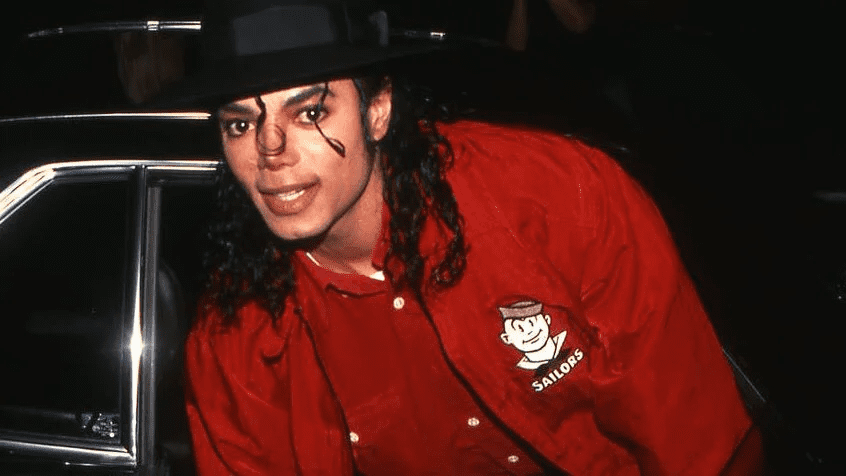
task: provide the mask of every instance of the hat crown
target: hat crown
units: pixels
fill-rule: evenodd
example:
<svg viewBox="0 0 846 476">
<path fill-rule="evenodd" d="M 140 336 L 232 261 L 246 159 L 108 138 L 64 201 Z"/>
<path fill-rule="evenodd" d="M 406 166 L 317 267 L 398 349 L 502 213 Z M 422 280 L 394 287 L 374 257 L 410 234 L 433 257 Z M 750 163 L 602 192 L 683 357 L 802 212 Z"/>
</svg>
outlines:
<svg viewBox="0 0 846 476">
<path fill-rule="evenodd" d="M 405 38 L 389 44 L 389 27 L 386 12 L 377 9 L 375 0 L 207 0 L 202 22 L 201 45 L 203 59 L 200 71 L 164 92 L 157 102 L 167 107 L 199 106 L 212 110 L 234 99 L 312 82 L 364 74 L 383 74 L 383 69 L 391 61 L 443 49 L 443 42 L 426 39 Z"/>
<path fill-rule="evenodd" d="M 369 0 L 213 0 L 208 3 L 203 20 L 203 51 L 206 59 L 213 62 L 233 58 L 303 49 L 313 47 L 336 45 L 357 45 L 365 47 L 387 46 L 388 30 L 386 16 L 377 10 L 374 2 Z"/>
</svg>

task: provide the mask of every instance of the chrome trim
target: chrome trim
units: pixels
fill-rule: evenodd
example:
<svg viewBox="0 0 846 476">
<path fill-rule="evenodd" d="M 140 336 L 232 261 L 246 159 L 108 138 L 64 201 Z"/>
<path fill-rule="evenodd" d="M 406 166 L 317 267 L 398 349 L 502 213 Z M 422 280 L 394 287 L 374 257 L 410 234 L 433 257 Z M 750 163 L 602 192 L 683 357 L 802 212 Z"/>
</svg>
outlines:
<svg viewBox="0 0 846 476">
<path fill-rule="evenodd" d="M 390 29 L 390 35 L 394 37 L 399 37 L 416 40 L 427 40 L 436 43 L 443 43 L 449 41 L 454 41 L 477 46 L 494 48 L 501 47 L 502 43 L 498 41 L 483 37 L 475 36 L 459 35 L 445 31 L 431 30 L 403 29 Z"/>
<path fill-rule="evenodd" d="M 63 166 L 69 164 L 50 164 L 35 168 L 25 173 L 4 190 L 0 192 L 0 225 L 16 210 L 23 205 L 31 198 L 52 182 L 58 179 L 70 178 L 79 175 L 80 171 L 74 168 L 69 169 Z M 90 166 L 84 173 L 96 173 L 107 176 L 130 174 L 133 164 L 125 164 L 97 166 L 98 161 L 86 161 L 77 163 Z"/>
<path fill-rule="evenodd" d="M 4 222 L 7 217 L 42 189 L 57 178 L 74 175 L 80 173 L 90 174 L 103 173 L 128 173 L 131 168 L 137 166 L 176 172 L 183 171 L 193 172 L 206 171 L 211 172 L 216 171 L 221 163 L 219 160 L 149 160 L 105 159 L 99 160 L 78 161 L 46 164 L 27 171 L 5 189 L 0 192 L 0 225 Z"/>
<path fill-rule="evenodd" d="M 211 169 L 207 166 L 198 166 L 194 167 L 190 166 L 177 166 L 165 165 L 163 166 L 150 166 L 146 167 L 151 171 L 158 172 L 207 172 Z M 214 163 L 216 167 L 222 164 L 222 160 Z"/>
<path fill-rule="evenodd" d="M 157 460 L 156 445 L 157 421 L 156 417 L 157 359 L 157 330 L 158 314 L 157 283 L 159 248 L 159 228 L 161 217 L 161 201 L 162 189 L 152 183 L 153 177 L 148 168 L 144 168 L 139 175 L 139 185 L 143 181 L 146 197 L 143 212 L 145 227 L 144 234 L 139 236 L 143 238 L 144 247 L 143 252 L 145 266 L 143 270 L 144 309 L 141 326 L 145 344 L 141 358 L 144 371 L 141 375 L 139 392 L 140 400 L 140 412 L 138 416 L 138 422 L 140 426 L 138 456 L 139 466 L 153 468 Z"/>
<path fill-rule="evenodd" d="M 130 210 L 131 224 L 128 236 L 137 237 L 131 241 L 132 246 L 129 256 L 129 275 L 126 290 L 125 309 L 130 311 L 124 315 L 132 320 L 123 329 L 130 328 L 131 332 L 127 339 L 125 351 L 129 358 L 129 378 L 128 401 L 121 401 L 122 409 L 128 413 L 126 420 L 128 430 L 123 442 L 133 459 L 131 463 L 138 464 L 139 437 L 140 393 L 140 380 L 142 376 L 142 360 L 145 344 L 142 328 L 142 311 L 146 244 L 139 238 L 146 236 L 146 225 L 145 214 L 147 194 L 146 189 L 146 169 L 138 166 L 135 177 L 134 201 Z"/>
<path fill-rule="evenodd" d="M 126 466 L 134 464 L 134 458 L 123 448 L 117 448 L 113 450 L 75 447 L 66 445 L 62 446 L 54 444 L 30 442 L 0 438 L 0 449 L 11 452 L 26 454 L 39 454 L 48 455 L 62 459 L 71 464 L 88 463 L 103 465 Z"/>
<path fill-rule="evenodd" d="M 405 29 L 392 29 L 390 31 L 391 36 L 408 38 L 411 39 L 422 39 L 429 40 L 442 41 L 452 37 L 445 32 L 429 30 Z"/>
<path fill-rule="evenodd" d="M 21 123 L 47 121 L 89 119 L 132 119 L 179 120 L 196 121 L 200 122 L 208 120 L 211 116 L 209 113 L 200 111 L 172 112 L 161 111 L 157 112 L 137 112 L 125 111 L 123 112 L 93 113 L 67 114 L 61 114 L 34 116 L 28 116 L 5 118 L 0 118 L 0 124 L 11 123 Z"/>
<path fill-rule="evenodd" d="M 34 169 L 27 172 L 20 177 L 3 191 L 0 191 L 0 224 L 2 224 L 8 216 L 53 180 L 56 175 L 55 169 L 50 166 L 45 166 Z"/>
<path fill-rule="evenodd" d="M 98 33 L 151 32 L 170 32 L 199 33 L 202 28 L 201 20 L 142 20 L 140 21 L 121 21 L 90 23 L 57 27 L 35 31 L 27 34 L 26 39 L 32 39 L 73 34 Z"/>
</svg>

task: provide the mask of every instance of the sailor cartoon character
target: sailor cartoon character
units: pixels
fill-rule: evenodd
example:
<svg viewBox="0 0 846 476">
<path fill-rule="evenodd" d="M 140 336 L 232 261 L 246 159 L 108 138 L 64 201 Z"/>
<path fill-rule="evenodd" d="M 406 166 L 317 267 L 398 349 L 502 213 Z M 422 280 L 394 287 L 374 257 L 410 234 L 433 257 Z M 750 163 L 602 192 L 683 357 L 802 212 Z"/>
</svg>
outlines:
<svg viewBox="0 0 846 476">
<path fill-rule="evenodd" d="M 535 370 L 553 363 L 559 356 L 566 357 L 567 352 L 562 353 L 562 348 L 566 335 L 565 331 L 550 337 L 550 316 L 543 311 L 543 304 L 535 301 L 520 301 L 498 309 L 503 319 L 504 332 L 500 336 L 504 344 L 513 346 L 525 355 L 517 364 L 517 367 L 530 370 Z"/>
</svg>

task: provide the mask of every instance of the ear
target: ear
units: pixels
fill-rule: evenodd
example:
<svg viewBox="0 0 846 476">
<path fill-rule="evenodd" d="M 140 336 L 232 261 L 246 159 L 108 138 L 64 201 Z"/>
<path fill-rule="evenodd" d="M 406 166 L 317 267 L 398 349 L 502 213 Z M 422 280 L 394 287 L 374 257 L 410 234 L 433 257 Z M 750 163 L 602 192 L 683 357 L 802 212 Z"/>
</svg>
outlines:
<svg viewBox="0 0 846 476">
<path fill-rule="evenodd" d="M 547 323 L 548 324 L 552 323 L 551 322 L 551 319 L 549 315 L 547 314 L 544 316 Z"/>
<path fill-rule="evenodd" d="M 508 334 L 506 333 L 502 333 L 500 336 L 502 341 L 507 345 L 511 345 L 511 340 Z"/>
<path fill-rule="evenodd" d="M 392 107 L 392 85 L 389 83 L 373 97 L 368 108 L 368 117 L 370 134 L 373 141 L 380 141 L 387 133 L 390 122 Z"/>
</svg>

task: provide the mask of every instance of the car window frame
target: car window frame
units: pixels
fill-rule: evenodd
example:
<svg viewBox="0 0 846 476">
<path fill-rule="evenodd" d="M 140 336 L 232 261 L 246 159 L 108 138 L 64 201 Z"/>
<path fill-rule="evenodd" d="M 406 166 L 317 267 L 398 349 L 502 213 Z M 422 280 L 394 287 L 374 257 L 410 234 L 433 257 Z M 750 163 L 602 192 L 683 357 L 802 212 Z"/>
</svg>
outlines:
<svg viewBox="0 0 846 476">
<path fill-rule="evenodd" d="M 156 298 L 159 245 L 158 238 L 161 215 L 161 186 L 169 181 L 213 181 L 219 172 L 220 160 L 119 159 L 115 158 L 52 163 L 34 168 L 23 174 L 8 187 L 0 192 L 0 226 L 30 200 L 51 186 L 77 182 L 94 183 L 128 180 L 131 197 L 126 207 L 128 241 L 124 281 L 123 352 L 121 375 L 121 436 L 118 444 L 69 438 L 57 435 L 33 434 L 0 429 L 0 450 L 13 454 L 56 460 L 70 466 L 97 466 L 129 469 L 155 465 L 157 460 L 155 403 L 156 395 L 156 320 L 158 314 Z"/>
</svg>

